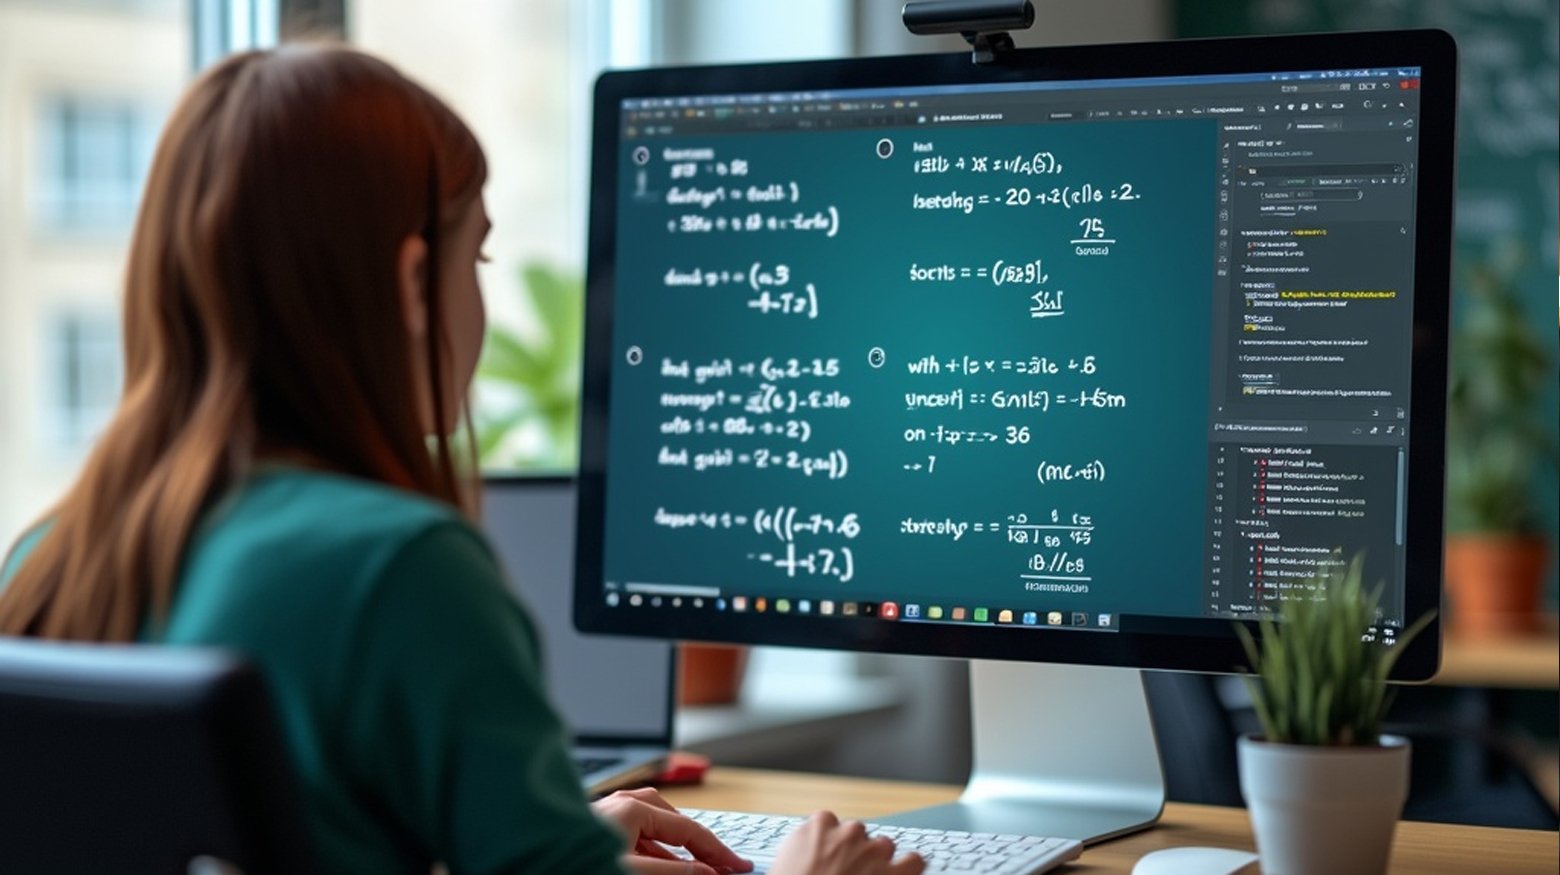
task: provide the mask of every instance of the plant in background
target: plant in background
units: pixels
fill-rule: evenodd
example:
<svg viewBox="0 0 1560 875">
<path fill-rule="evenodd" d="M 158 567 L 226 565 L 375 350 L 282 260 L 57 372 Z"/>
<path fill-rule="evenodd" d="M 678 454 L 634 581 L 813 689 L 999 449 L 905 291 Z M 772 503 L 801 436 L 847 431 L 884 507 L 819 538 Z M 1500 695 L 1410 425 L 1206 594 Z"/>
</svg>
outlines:
<svg viewBox="0 0 1560 875">
<path fill-rule="evenodd" d="M 1546 385 L 1553 385 L 1555 373 L 1542 343 L 1525 316 L 1512 281 L 1520 267 L 1520 255 L 1512 252 L 1476 266 L 1469 274 L 1467 307 L 1454 340 L 1448 414 L 1447 474 L 1448 480 L 1448 527 L 1451 531 L 1527 535 L 1543 532 L 1542 513 L 1536 502 L 1534 488 L 1557 455 L 1553 424 L 1545 421 L 1540 404 Z"/>
<path fill-rule="evenodd" d="M 583 322 L 583 283 L 579 277 L 538 263 L 522 267 L 523 289 L 539 326 L 536 338 L 490 322 L 477 372 L 476 437 L 480 461 L 484 469 L 534 469 L 572 472 L 576 466 Z"/>
<path fill-rule="evenodd" d="M 1554 366 L 1523 309 L 1514 285 L 1524 260 L 1521 247 L 1514 243 L 1500 248 L 1468 274 L 1466 307 L 1454 338 L 1448 412 L 1447 473 L 1447 523 L 1446 580 L 1453 634 L 1468 638 L 1531 635 L 1538 630 L 1549 537 L 1543 524 L 1542 485 L 1555 483 L 1553 465 L 1557 455 L 1553 420 L 1544 416 L 1542 394 L 1554 386 Z"/>
<path fill-rule="evenodd" d="M 1246 677 L 1255 709 L 1268 742 L 1323 746 L 1377 745 L 1382 721 L 1391 700 L 1386 681 L 1402 649 L 1429 623 L 1434 614 L 1424 615 L 1388 645 L 1364 638 L 1366 631 L 1376 623 L 1380 589 L 1367 592 L 1362 585 L 1363 555 L 1357 555 L 1346 567 L 1319 573 L 1310 580 L 1317 587 L 1316 598 L 1293 598 L 1282 603 L 1277 618 L 1263 617 L 1259 622 L 1261 640 L 1259 644 L 1242 624 L 1235 627 L 1255 675 Z"/>
</svg>

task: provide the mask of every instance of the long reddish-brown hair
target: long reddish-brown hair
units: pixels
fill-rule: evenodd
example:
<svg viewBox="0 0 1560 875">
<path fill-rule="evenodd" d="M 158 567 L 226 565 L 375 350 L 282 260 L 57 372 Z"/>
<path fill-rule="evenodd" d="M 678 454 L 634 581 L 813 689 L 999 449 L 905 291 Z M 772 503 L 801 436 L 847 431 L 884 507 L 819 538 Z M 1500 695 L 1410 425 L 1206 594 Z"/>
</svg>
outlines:
<svg viewBox="0 0 1560 875">
<path fill-rule="evenodd" d="M 467 467 L 453 459 L 445 395 L 450 352 L 440 316 L 439 243 L 478 195 L 487 175 L 484 157 L 471 131 L 440 100 L 381 61 L 341 47 L 292 46 L 230 57 L 199 77 L 175 109 L 156 152 L 128 257 L 124 299 L 125 391 L 118 409 L 67 495 L 45 516 L 46 531 L 0 594 L 0 633 L 84 640 L 134 640 L 148 618 L 165 616 L 193 530 L 206 510 L 249 471 L 256 458 L 277 451 L 338 471 L 403 487 L 470 511 L 477 501 Z M 416 233 L 426 239 L 427 350 L 415 350 L 398 289 L 398 251 Z M 431 440 L 417 400 L 423 380 L 435 422 Z"/>
</svg>

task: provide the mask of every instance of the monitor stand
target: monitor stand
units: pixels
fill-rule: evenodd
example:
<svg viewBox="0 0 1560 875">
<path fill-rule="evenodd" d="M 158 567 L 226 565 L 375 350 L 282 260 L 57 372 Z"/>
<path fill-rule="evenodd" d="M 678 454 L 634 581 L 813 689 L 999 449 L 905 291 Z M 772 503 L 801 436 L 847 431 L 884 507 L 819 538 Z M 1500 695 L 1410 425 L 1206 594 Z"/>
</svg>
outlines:
<svg viewBox="0 0 1560 875">
<path fill-rule="evenodd" d="M 1150 827 L 1159 818 L 1165 800 L 1164 779 L 1140 671 L 1132 669 L 972 660 L 970 664 L 974 768 L 958 802 L 876 818 L 875 822 L 936 829 L 1073 838 L 1089 844 Z"/>
</svg>

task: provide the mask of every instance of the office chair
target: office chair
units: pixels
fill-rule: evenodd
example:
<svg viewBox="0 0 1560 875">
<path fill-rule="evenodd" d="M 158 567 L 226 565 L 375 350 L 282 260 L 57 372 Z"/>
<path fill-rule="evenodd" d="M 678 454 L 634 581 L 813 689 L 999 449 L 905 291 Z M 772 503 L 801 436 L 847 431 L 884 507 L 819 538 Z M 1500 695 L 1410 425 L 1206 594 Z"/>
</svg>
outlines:
<svg viewBox="0 0 1560 875">
<path fill-rule="evenodd" d="M 68 644 L 0 638 L 0 875 L 111 872 L 127 875 L 313 873 L 317 870 L 288 759 L 261 675 L 241 660 L 218 651 L 144 646 Z"/>
</svg>

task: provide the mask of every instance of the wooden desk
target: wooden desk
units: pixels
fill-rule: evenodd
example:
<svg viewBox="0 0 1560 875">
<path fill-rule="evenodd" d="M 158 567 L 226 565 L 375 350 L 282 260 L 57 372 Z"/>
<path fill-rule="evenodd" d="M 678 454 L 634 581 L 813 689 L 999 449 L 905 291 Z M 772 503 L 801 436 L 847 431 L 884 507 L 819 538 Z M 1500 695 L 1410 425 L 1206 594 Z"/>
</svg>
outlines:
<svg viewBox="0 0 1560 875">
<path fill-rule="evenodd" d="M 711 769 L 703 786 L 664 789 L 664 794 L 675 806 L 802 815 L 826 806 L 843 817 L 868 819 L 896 811 L 951 801 L 958 795 L 957 787 L 731 768 Z M 1398 826 L 1391 875 L 1464 875 L 1469 872 L 1508 875 L 1554 875 L 1560 850 L 1560 835 L 1555 832 L 1497 829 L 1405 822 Z M 1202 845 L 1254 849 L 1245 810 L 1171 803 L 1158 827 L 1086 849 L 1081 860 L 1059 870 L 1065 873 L 1129 873 L 1137 858 L 1154 849 L 1186 845 Z"/>
<path fill-rule="evenodd" d="M 1560 688 L 1560 639 L 1551 619 L 1542 632 L 1533 636 L 1472 640 L 1449 635 L 1443 640 L 1443 656 L 1441 670 L 1430 683 L 1441 685 L 1551 690 Z"/>
</svg>

